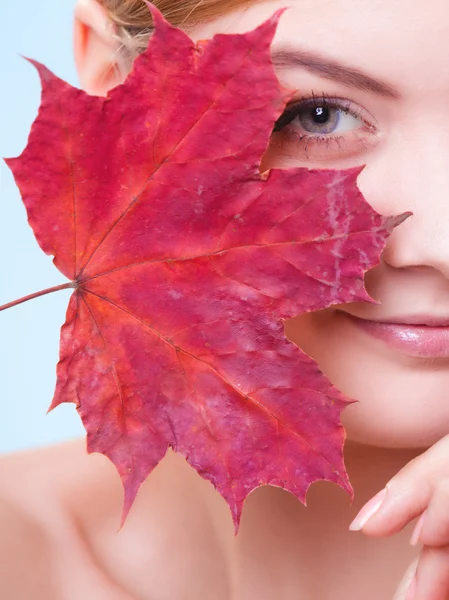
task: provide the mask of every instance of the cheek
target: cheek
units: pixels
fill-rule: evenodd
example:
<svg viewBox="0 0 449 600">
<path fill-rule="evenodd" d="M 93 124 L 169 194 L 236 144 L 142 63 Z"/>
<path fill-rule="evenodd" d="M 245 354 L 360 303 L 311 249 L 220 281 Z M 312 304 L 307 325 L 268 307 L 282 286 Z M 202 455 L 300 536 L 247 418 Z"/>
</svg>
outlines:
<svg viewBox="0 0 449 600">
<path fill-rule="evenodd" d="M 333 310 L 328 310 L 317 313 L 302 315 L 285 323 L 287 337 L 315 359 L 322 370 L 335 386 L 348 397 L 359 401 L 347 407 L 342 414 L 342 421 L 349 439 L 360 443 L 389 448 L 422 448 L 430 446 L 449 432 L 449 370 L 447 364 L 426 363 L 406 357 L 384 346 L 381 342 L 365 339 L 365 335 L 353 330 L 344 317 L 340 318 Z"/>
</svg>

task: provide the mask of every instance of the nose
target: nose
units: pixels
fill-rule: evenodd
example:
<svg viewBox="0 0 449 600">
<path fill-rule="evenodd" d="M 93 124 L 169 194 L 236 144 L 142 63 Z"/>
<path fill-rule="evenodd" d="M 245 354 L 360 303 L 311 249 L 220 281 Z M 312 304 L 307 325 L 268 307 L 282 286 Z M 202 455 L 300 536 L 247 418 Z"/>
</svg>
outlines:
<svg viewBox="0 0 449 600">
<path fill-rule="evenodd" d="M 410 210 L 414 214 L 395 229 L 388 240 L 382 259 L 391 266 L 397 268 L 418 267 L 429 267 L 439 271 L 449 279 L 449 131 L 433 132 L 428 124 L 425 134 L 405 137 L 390 144 L 388 150 L 380 152 L 377 158 L 369 162 L 358 178 L 358 185 L 367 200 L 375 210 L 385 215 L 398 214 Z"/>
</svg>

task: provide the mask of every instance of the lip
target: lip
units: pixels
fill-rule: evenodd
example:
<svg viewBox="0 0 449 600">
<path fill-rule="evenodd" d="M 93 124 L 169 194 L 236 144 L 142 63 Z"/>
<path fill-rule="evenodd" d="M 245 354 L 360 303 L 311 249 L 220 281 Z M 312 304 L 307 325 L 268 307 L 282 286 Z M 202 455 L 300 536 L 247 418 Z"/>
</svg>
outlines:
<svg viewBox="0 0 449 600">
<path fill-rule="evenodd" d="M 422 315 L 392 318 L 387 321 L 376 321 L 364 319 L 345 313 L 354 325 L 372 337 L 380 340 L 385 343 L 391 348 L 414 357 L 429 358 L 449 358 L 449 318 L 440 318 Z"/>
</svg>

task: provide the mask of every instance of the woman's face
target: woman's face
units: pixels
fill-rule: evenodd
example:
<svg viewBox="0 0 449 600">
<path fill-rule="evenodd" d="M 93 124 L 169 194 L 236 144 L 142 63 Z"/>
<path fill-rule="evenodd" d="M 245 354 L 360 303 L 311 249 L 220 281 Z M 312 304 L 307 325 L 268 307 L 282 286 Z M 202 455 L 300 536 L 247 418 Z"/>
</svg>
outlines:
<svg viewBox="0 0 449 600">
<path fill-rule="evenodd" d="M 348 396 L 361 401 L 345 409 L 342 419 L 351 440 L 382 446 L 418 447 L 430 445 L 449 432 L 449 326 L 449 290 L 449 3 L 445 0 L 410 1 L 402 0 L 275 0 L 256 4 L 195 28 L 191 34 L 194 39 L 208 38 L 217 32 L 232 33 L 249 31 L 286 4 L 290 7 L 282 16 L 272 48 L 289 46 L 290 58 L 278 67 L 278 77 L 286 87 L 297 90 L 296 99 L 301 102 L 297 117 L 283 130 L 275 133 L 264 161 L 264 167 L 346 168 L 367 164 L 357 182 L 366 199 L 378 212 L 388 215 L 411 210 L 414 215 L 392 233 L 379 266 L 367 273 L 366 288 L 382 304 L 354 303 L 300 316 L 286 324 L 286 334 L 316 360 L 334 384 Z"/>
</svg>

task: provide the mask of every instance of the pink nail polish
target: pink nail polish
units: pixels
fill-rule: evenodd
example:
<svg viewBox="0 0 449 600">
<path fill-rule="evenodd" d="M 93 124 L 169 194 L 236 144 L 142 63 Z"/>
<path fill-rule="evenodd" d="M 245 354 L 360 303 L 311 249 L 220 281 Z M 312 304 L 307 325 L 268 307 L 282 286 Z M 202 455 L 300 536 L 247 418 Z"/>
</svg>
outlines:
<svg viewBox="0 0 449 600">
<path fill-rule="evenodd" d="M 417 581 L 416 576 L 414 576 L 409 587 L 407 592 L 406 599 L 404 600 L 413 600 L 416 594 L 417 585 Z"/>
<path fill-rule="evenodd" d="M 410 545 L 415 546 L 419 543 L 419 539 L 422 531 L 425 518 L 426 511 L 424 511 L 421 515 L 416 524 L 413 530 L 410 540 Z"/>
<path fill-rule="evenodd" d="M 384 488 L 369 501 L 360 511 L 350 525 L 349 528 L 352 531 L 359 531 L 365 526 L 367 522 L 379 509 L 385 498 L 387 490 L 388 489 Z"/>
</svg>

